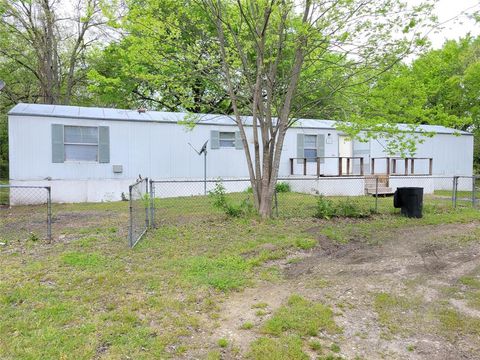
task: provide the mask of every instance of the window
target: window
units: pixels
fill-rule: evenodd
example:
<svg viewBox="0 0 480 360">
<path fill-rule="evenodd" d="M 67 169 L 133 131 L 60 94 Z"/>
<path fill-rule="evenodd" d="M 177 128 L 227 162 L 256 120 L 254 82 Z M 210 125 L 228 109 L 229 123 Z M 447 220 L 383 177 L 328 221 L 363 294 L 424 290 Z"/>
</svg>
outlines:
<svg viewBox="0 0 480 360">
<path fill-rule="evenodd" d="M 315 135 L 305 135 L 304 138 L 304 157 L 307 158 L 307 161 L 314 162 L 316 161 L 317 155 L 317 136 Z"/>
<path fill-rule="evenodd" d="M 219 135 L 219 142 L 220 148 L 234 148 L 235 146 L 235 132 L 220 132 Z"/>
<path fill-rule="evenodd" d="M 98 161 L 98 143 L 99 136 L 97 127 L 73 126 L 64 126 L 64 157 L 65 161 L 89 161 L 94 162 Z"/>
</svg>

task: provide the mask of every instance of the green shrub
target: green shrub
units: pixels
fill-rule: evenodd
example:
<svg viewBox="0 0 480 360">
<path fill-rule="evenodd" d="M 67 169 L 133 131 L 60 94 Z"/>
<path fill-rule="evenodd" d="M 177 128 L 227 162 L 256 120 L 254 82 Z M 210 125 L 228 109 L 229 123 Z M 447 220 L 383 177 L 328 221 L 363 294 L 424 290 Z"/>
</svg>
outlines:
<svg viewBox="0 0 480 360">
<path fill-rule="evenodd" d="M 329 219 L 333 217 L 338 217 L 359 218 L 366 217 L 370 215 L 374 211 L 370 210 L 366 211 L 362 210 L 358 202 L 350 198 L 343 199 L 339 201 L 335 204 L 332 200 L 328 199 L 323 195 L 320 195 L 317 200 L 314 217 L 325 219 Z"/>
<path fill-rule="evenodd" d="M 336 216 L 354 218 L 359 218 L 368 216 L 359 206 L 358 202 L 354 201 L 353 199 L 347 198 L 348 199 L 343 199 L 339 201 L 336 207 Z"/>
<path fill-rule="evenodd" d="M 325 197 L 324 195 L 319 195 L 317 202 L 314 216 L 317 218 L 325 219 L 329 219 L 334 216 L 336 215 L 335 212 L 335 208 L 333 202 Z"/>
<path fill-rule="evenodd" d="M 283 182 L 279 182 L 275 184 L 275 189 L 277 193 L 284 193 L 291 192 L 291 187 L 289 183 Z"/>
<path fill-rule="evenodd" d="M 254 209 L 253 205 L 248 198 L 244 199 L 241 203 L 234 204 L 228 201 L 226 195 L 226 190 L 224 186 L 221 182 L 217 182 L 213 190 L 209 192 L 209 196 L 211 197 L 212 201 L 212 205 L 216 208 L 223 211 L 227 215 L 231 217 L 239 217 L 243 215 L 248 215 L 253 213 Z"/>
</svg>

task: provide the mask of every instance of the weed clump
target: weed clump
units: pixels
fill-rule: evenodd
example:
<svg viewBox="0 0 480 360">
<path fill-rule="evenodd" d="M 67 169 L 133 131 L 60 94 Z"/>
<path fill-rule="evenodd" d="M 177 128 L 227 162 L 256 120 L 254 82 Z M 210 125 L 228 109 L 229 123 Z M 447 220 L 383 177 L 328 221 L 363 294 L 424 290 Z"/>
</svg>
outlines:
<svg viewBox="0 0 480 360">
<path fill-rule="evenodd" d="M 314 217 L 324 219 L 329 219 L 333 217 L 360 218 L 362 218 L 370 216 L 372 212 L 371 210 L 367 211 L 363 210 L 360 206 L 358 202 L 350 198 L 342 199 L 336 203 L 323 195 L 319 195 L 317 201 Z"/>
<path fill-rule="evenodd" d="M 224 186 L 221 182 L 217 182 L 213 190 L 208 193 L 211 198 L 213 207 L 222 211 L 229 217 L 239 217 L 248 215 L 253 213 L 253 206 L 248 198 L 245 199 L 239 203 L 233 203 L 228 200 L 226 194 L 226 190 Z"/>
<path fill-rule="evenodd" d="M 275 186 L 275 191 L 278 193 L 286 193 L 291 192 L 291 187 L 289 183 L 285 182 L 278 182 Z"/>
</svg>

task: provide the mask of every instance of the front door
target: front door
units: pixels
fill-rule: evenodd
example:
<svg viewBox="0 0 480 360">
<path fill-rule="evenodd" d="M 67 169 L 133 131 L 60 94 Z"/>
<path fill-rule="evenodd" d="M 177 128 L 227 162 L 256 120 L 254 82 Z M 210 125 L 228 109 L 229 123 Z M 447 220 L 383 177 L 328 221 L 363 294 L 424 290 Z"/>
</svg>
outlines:
<svg viewBox="0 0 480 360">
<path fill-rule="evenodd" d="M 352 141 L 349 137 L 344 135 L 340 135 L 339 138 L 339 157 L 352 157 L 353 151 Z M 347 174 L 347 160 L 343 158 L 342 165 L 342 174 Z M 353 173 L 352 172 L 353 165 L 351 160 L 350 162 L 350 166 L 349 173 Z"/>
</svg>

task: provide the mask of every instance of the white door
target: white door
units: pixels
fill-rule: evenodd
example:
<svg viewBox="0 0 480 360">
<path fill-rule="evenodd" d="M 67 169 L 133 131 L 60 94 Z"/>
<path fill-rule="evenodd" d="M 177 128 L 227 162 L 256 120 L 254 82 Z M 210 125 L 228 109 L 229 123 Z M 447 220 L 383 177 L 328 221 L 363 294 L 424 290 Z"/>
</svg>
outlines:
<svg viewBox="0 0 480 360">
<path fill-rule="evenodd" d="M 352 157 L 353 151 L 352 141 L 348 136 L 340 135 L 339 138 L 339 157 Z M 345 158 L 342 162 L 342 174 L 347 174 L 347 161 Z M 350 161 L 350 173 L 352 172 L 353 166 L 352 161 Z"/>
</svg>

